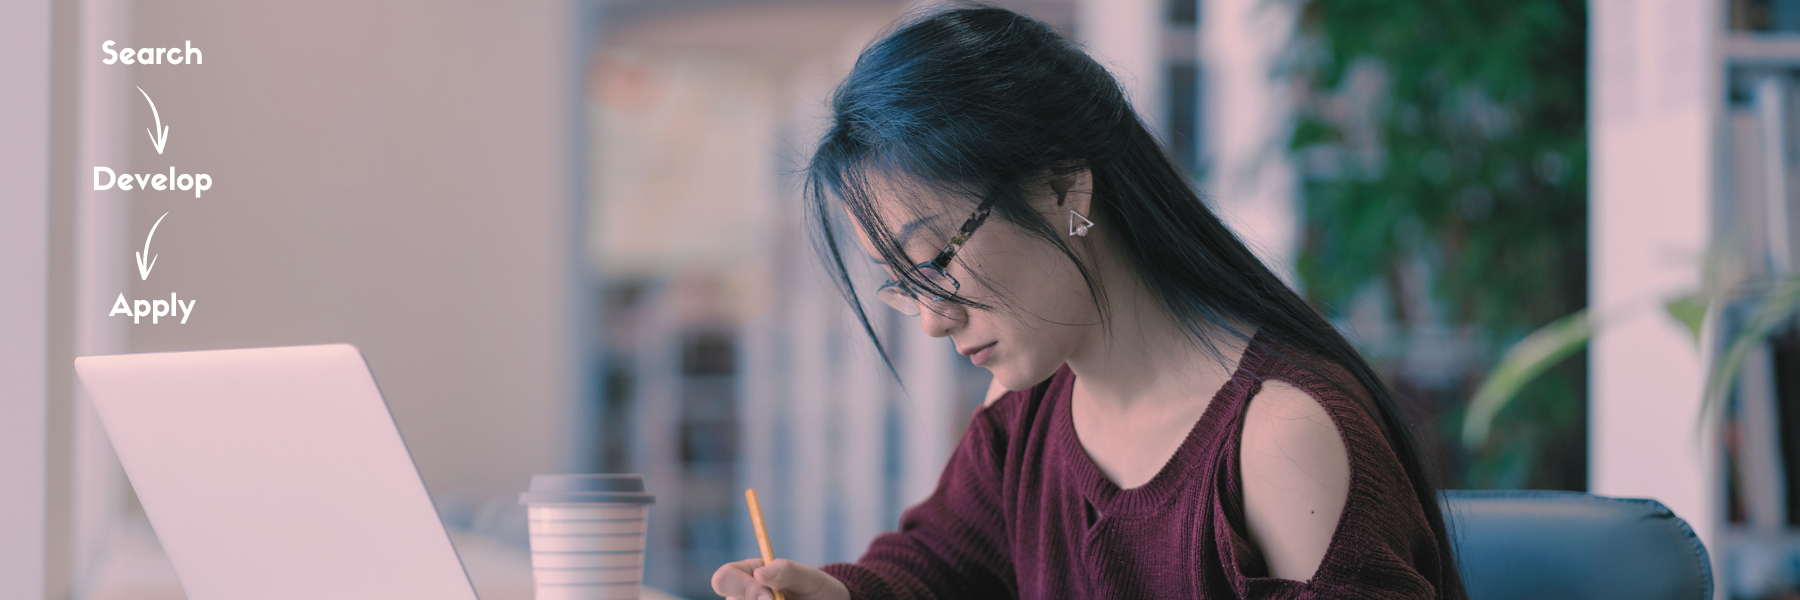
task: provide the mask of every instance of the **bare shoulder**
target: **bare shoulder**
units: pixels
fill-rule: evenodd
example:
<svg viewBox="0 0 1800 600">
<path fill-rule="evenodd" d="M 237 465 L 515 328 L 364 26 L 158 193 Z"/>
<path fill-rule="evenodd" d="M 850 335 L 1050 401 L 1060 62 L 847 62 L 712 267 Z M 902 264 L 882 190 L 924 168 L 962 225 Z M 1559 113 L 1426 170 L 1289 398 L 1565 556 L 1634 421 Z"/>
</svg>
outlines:
<svg viewBox="0 0 1800 600">
<path fill-rule="evenodd" d="M 1324 459 L 1328 462 L 1347 462 L 1341 437 L 1331 416 L 1320 402 L 1305 391 L 1283 382 L 1270 381 L 1251 399 L 1245 417 L 1244 438 L 1245 462 L 1280 469 L 1285 465 L 1304 467 Z M 1253 449 L 1268 452 L 1247 452 Z"/>
<path fill-rule="evenodd" d="M 1240 475 L 1246 521 L 1252 541 L 1263 554 L 1272 576 L 1296 580 L 1310 579 L 1322 560 L 1348 495 L 1350 476 L 1347 452 L 1341 436 L 1329 413 L 1317 399 L 1292 385 L 1270 381 L 1251 400 L 1245 415 L 1240 453 Z"/>
</svg>

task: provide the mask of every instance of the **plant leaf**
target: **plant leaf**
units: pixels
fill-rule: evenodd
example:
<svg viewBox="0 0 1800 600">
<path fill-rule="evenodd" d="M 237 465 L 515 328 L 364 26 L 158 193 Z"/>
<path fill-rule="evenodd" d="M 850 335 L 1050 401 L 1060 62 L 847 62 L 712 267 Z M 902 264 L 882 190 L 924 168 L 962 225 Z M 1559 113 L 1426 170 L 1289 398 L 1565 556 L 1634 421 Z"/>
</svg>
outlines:
<svg viewBox="0 0 1800 600">
<path fill-rule="evenodd" d="M 1725 353 L 1708 371 L 1702 406 L 1703 414 L 1716 414 L 1732 391 L 1749 354 L 1765 341 L 1772 332 L 1788 321 L 1800 307 L 1800 275 L 1778 280 L 1757 304 L 1743 328 L 1732 337 Z"/>
<path fill-rule="evenodd" d="M 1594 325 L 1590 319 L 1588 310 L 1584 309 L 1553 322 L 1535 331 L 1512 346 L 1489 374 L 1471 400 L 1464 418 L 1462 436 L 1464 445 L 1472 449 L 1486 442 L 1494 419 L 1517 395 L 1524 387 L 1544 372 L 1586 345 L 1592 337 Z"/>
<path fill-rule="evenodd" d="M 1708 305 L 1707 296 L 1702 292 L 1695 293 L 1675 298 L 1666 302 L 1664 306 L 1665 310 L 1671 317 L 1687 326 L 1697 345 L 1701 336 L 1701 329 Z"/>
</svg>

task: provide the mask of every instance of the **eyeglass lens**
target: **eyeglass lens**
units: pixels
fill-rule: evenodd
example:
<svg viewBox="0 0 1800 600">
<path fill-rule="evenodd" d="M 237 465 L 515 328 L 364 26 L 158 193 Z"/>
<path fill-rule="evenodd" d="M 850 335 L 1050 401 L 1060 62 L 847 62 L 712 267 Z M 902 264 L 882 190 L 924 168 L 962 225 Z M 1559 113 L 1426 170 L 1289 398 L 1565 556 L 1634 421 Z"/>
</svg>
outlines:
<svg viewBox="0 0 1800 600">
<path fill-rule="evenodd" d="M 933 301 L 942 301 L 943 297 L 939 296 L 932 290 L 917 290 L 908 282 L 902 281 L 883 286 L 878 292 L 878 297 L 890 306 L 909 316 L 917 316 L 922 310 L 921 304 L 926 299 Z M 916 276 L 934 289 L 954 294 L 959 291 L 960 283 L 954 278 L 936 267 L 925 266 L 915 269 Z"/>
</svg>

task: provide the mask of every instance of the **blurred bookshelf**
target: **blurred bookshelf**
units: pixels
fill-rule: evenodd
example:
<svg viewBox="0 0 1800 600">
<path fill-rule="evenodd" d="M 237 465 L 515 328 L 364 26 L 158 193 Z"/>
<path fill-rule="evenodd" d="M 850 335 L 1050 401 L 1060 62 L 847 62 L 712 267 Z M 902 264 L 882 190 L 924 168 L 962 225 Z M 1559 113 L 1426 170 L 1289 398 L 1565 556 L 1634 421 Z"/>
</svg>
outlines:
<svg viewBox="0 0 1800 600">
<path fill-rule="evenodd" d="M 1726 36 L 1722 48 L 1725 61 L 1732 66 L 1780 67 L 1800 65 L 1800 33 L 1776 32 L 1734 32 Z"/>
<path fill-rule="evenodd" d="M 1795 154 L 1800 142 L 1800 105 L 1795 98 L 1800 65 L 1800 0 L 1733 0 L 1727 3 L 1726 30 L 1719 45 L 1725 91 L 1721 124 L 1719 200 L 1715 204 L 1715 235 L 1726 255 L 1743 257 L 1744 290 L 1718 312 L 1718 339 L 1729 339 L 1741 330 L 1773 282 L 1796 276 L 1795 203 Z M 1794 489 L 1800 482 L 1800 332 L 1791 321 L 1777 330 L 1749 359 L 1724 410 L 1722 426 L 1725 525 L 1716 542 L 1721 586 L 1730 598 L 1792 598 L 1800 587 L 1800 489 Z"/>
</svg>

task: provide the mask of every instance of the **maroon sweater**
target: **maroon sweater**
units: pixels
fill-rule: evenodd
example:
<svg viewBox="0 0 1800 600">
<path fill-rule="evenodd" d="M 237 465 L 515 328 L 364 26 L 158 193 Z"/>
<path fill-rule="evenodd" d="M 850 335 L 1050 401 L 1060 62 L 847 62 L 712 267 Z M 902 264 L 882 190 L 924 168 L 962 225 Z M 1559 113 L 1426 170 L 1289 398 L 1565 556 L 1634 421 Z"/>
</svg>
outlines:
<svg viewBox="0 0 1800 600">
<path fill-rule="evenodd" d="M 1437 598 L 1441 578 L 1436 541 L 1399 461 L 1362 405 L 1318 376 L 1263 351 L 1250 350 L 1170 460 L 1145 486 L 1122 490 L 1106 478 L 1081 447 L 1070 418 L 1073 373 L 1066 367 L 1035 389 L 1014 392 L 977 411 L 931 496 L 903 514 L 899 530 L 878 537 L 859 561 L 824 566 L 860 599 L 923 599 Z M 1238 454 L 1245 407 L 1266 381 L 1282 381 L 1307 392 L 1330 411 L 1348 451 L 1351 487 L 1329 547 L 1313 579 L 1301 582 L 1270 577 L 1259 552 L 1250 544 L 1242 510 Z"/>
</svg>

